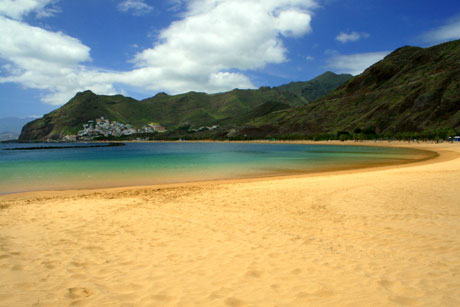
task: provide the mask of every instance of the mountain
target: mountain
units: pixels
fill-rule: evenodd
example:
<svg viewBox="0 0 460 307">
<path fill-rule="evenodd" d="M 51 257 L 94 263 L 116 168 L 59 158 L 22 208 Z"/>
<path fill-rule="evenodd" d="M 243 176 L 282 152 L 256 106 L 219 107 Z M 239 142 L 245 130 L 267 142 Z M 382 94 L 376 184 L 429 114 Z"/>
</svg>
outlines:
<svg viewBox="0 0 460 307">
<path fill-rule="evenodd" d="M 338 75 L 329 71 L 307 82 L 292 82 L 288 84 L 277 87 L 279 88 L 277 89 L 286 94 L 290 94 L 295 95 L 301 97 L 304 103 L 312 102 L 336 89 L 340 85 L 352 78 L 352 75 L 348 74 L 344 74 Z"/>
<path fill-rule="evenodd" d="M 359 138 L 380 137 L 440 137 L 460 133 L 460 39 L 427 48 L 406 46 L 396 50 L 377 63 L 368 68 L 361 74 L 350 79 L 349 75 L 338 75 L 328 72 L 308 82 L 296 82 L 272 88 L 262 87 L 257 90 L 234 90 L 229 92 L 211 95 L 193 92 L 172 96 L 162 93 L 151 98 L 140 101 L 121 96 L 102 96 L 87 92 L 79 93 L 64 106 L 23 127 L 20 140 L 58 139 L 67 134 L 75 134 L 83 124 L 100 116 L 123 123 L 129 123 L 135 127 L 140 127 L 150 122 L 158 122 L 170 131 L 162 136 L 173 138 L 181 137 L 198 138 L 320 138 L 355 137 Z M 217 125 L 221 127 L 213 132 L 194 132 L 199 126 Z"/>
<path fill-rule="evenodd" d="M 172 96 L 164 93 L 160 93 L 153 97 L 140 101 L 120 95 L 111 96 L 97 95 L 90 91 L 80 92 L 66 104 L 54 111 L 24 126 L 20 136 L 20 140 L 35 140 L 60 139 L 67 134 L 76 134 L 88 120 L 93 120 L 102 116 L 113 121 L 128 124 L 138 128 L 153 122 L 159 123 L 169 130 L 174 130 L 183 126 L 198 128 L 202 126 L 220 125 L 232 130 L 257 117 L 263 116 L 273 112 L 308 103 L 314 99 L 336 88 L 351 77 L 351 75 L 338 75 L 328 72 L 310 81 L 293 83 L 275 88 L 263 87 L 257 90 L 244 90 L 236 89 L 225 93 L 211 94 L 192 92 Z"/>
<path fill-rule="evenodd" d="M 294 138 L 300 138 L 327 135 L 331 136 L 361 134 L 396 136 L 404 134 L 427 136 L 445 135 L 447 130 L 451 134 L 460 132 L 460 39 L 428 48 L 406 46 L 396 50 L 379 62 L 366 69 L 363 73 L 351 79 L 327 95 L 311 103 L 291 109 L 277 111 L 253 120 L 239 130 L 235 135 L 251 137 L 261 137 L 288 136 Z"/>
</svg>

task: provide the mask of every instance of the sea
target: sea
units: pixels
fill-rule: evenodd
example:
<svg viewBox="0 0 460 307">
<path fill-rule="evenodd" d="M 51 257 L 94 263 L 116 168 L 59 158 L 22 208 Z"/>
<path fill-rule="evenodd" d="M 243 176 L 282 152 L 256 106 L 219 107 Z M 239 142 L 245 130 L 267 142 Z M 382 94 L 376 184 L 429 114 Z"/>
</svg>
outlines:
<svg viewBox="0 0 460 307">
<path fill-rule="evenodd" d="M 420 151 L 411 149 L 382 147 L 262 143 L 206 142 L 156 142 L 154 143 L 128 143 L 123 146 L 87 147 L 100 144 L 82 143 L 30 144 L 8 143 L 0 144 L 0 194 L 18 193 L 27 191 L 85 189 L 177 183 L 216 180 L 250 178 L 291 175 L 357 168 L 410 162 L 420 156 Z M 57 148 L 36 150 L 6 150 L 4 149 L 39 147 L 43 146 Z M 75 148 L 61 148 L 59 147 L 78 146 Z"/>
</svg>

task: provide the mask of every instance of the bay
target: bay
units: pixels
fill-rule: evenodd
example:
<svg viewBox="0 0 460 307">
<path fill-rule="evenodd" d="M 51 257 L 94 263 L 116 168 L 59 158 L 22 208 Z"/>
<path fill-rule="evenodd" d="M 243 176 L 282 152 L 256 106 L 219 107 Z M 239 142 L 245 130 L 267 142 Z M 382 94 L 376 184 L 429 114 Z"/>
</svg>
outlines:
<svg viewBox="0 0 460 307">
<path fill-rule="evenodd" d="M 52 149 L 44 150 L 28 150 L 12 151 L 3 149 L 18 147 L 54 146 L 58 147 L 80 145 L 75 143 L 65 144 L 0 144 L 0 194 L 40 190 L 84 189 L 188 182 L 210 180 L 263 177 L 306 173 L 409 162 L 420 155 L 420 151 L 411 149 L 361 146 L 312 145 L 296 144 L 246 143 L 178 142 L 176 143 L 128 143 L 124 146 L 110 147 Z"/>
</svg>

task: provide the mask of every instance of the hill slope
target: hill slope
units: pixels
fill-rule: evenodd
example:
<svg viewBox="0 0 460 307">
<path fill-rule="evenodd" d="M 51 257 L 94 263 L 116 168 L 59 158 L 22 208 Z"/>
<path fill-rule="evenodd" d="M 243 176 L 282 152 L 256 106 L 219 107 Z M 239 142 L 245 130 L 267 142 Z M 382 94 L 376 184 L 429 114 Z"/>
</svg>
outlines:
<svg viewBox="0 0 460 307">
<path fill-rule="evenodd" d="M 112 96 L 97 95 L 89 91 L 79 93 L 66 104 L 60 108 L 24 126 L 19 140 L 36 140 L 59 139 L 68 134 L 75 134 L 89 120 L 93 120 L 102 116 L 111 120 L 130 124 L 137 128 L 152 122 L 157 122 L 169 129 L 174 129 L 182 125 L 189 125 L 195 127 L 210 125 L 221 125 L 231 127 L 238 126 L 255 118 L 266 115 L 275 110 L 280 110 L 308 103 L 312 98 L 326 93 L 336 88 L 352 75 L 338 75 L 328 72 L 312 80 L 274 88 L 264 87 L 257 90 L 242 90 L 236 89 L 229 92 L 209 95 L 205 93 L 191 92 L 172 96 L 162 93 L 150 98 L 140 101 L 120 95 Z"/>
<path fill-rule="evenodd" d="M 305 103 L 314 101 L 320 98 L 334 90 L 340 85 L 352 78 L 352 75 L 346 74 L 337 75 L 334 73 L 329 71 L 307 82 L 292 82 L 288 84 L 277 87 L 280 91 L 286 94 L 291 93 L 289 94 L 300 96 Z"/>
<path fill-rule="evenodd" d="M 452 129 L 460 130 L 460 39 L 428 48 L 411 47 L 407 46 L 398 49 L 379 62 L 373 65 L 329 94 L 314 102 L 297 108 L 275 112 L 254 120 L 238 132 L 238 134 L 256 137 L 264 137 L 278 135 L 288 135 L 302 137 L 323 134 L 336 134 L 341 131 L 350 133 L 364 131 L 381 135 L 393 135 L 406 132 L 434 134 L 441 130 Z"/>
</svg>

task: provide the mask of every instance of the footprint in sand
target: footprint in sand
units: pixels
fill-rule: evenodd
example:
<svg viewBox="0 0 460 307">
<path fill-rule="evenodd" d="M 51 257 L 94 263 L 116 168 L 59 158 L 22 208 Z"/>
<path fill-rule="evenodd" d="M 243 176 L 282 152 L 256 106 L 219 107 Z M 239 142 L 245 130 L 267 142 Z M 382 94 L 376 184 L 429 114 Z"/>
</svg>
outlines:
<svg viewBox="0 0 460 307">
<path fill-rule="evenodd" d="M 225 298 L 224 302 L 227 306 L 236 307 L 244 306 L 245 304 L 245 302 L 237 298 L 231 297 L 230 297 L 226 299 Z"/>
<path fill-rule="evenodd" d="M 20 265 L 15 265 L 10 269 L 13 271 L 20 271 L 24 268 Z"/>
<path fill-rule="evenodd" d="M 76 287 L 72 288 L 68 288 L 68 297 L 72 299 L 77 299 L 86 298 L 92 295 L 92 293 L 89 289 L 81 287 Z"/>
<path fill-rule="evenodd" d="M 49 261 L 43 261 L 42 264 L 45 268 L 50 269 L 50 270 L 55 268 L 55 265 L 54 267 L 53 262 Z"/>
<path fill-rule="evenodd" d="M 384 288 L 391 291 L 391 289 L 390 289 L 393 283 L 390 281 L 383 279 L 379 281 L 378 284 Z"/>
<path fill-rule="evenodd" d="M 293 270 L 292 269 L 291 274 L 296 275 L 298 275 L 303 271 L 299 268 L 297 268 Z"/>
<path fill-rule="evenodd" d="M 254 270 L 251 270 L 247 271 L 245 275 L 248 277 L 257 278 L 261 278 L 263 274 L 263 272 L 261 271 Z"/>
</svg>

